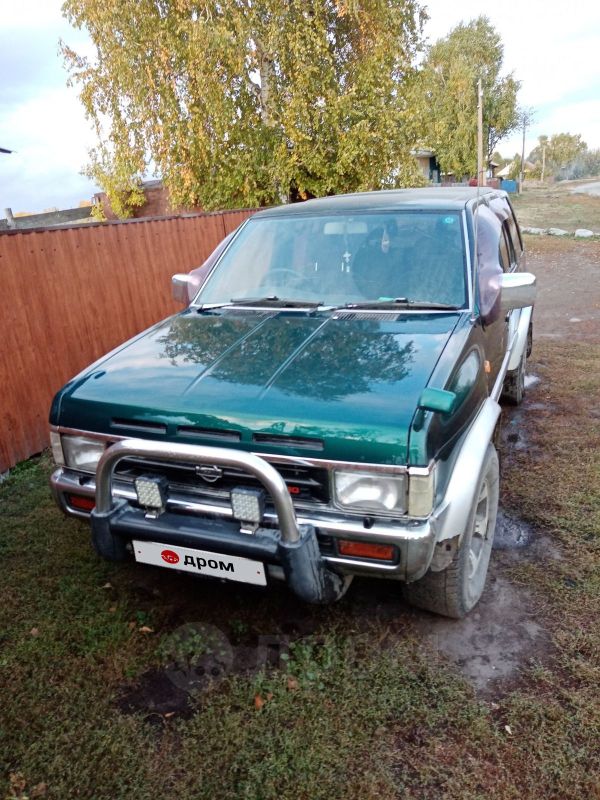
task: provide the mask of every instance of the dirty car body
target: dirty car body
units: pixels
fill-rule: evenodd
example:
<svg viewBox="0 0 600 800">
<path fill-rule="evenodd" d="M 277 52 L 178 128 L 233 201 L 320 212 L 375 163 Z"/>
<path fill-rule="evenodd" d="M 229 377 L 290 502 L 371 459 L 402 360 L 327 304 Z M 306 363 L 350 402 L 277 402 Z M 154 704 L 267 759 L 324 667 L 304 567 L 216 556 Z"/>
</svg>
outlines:
<svg viewBox="0 0 600 800">
<path fill-rule="evenodd" d="M 458 617 L 468 611 L 481 595 L 494 528 L 497 480 L 490 458 L 503 389 L 514 403 L 520 400 L 531 325 L 535 278 L 524 271 L 524 255 L 517 222 L 504 192 L 460 188 L 379 192 L 334 197 L 261 211 L 246 222 L 188 282 L 197 293 L 189 306 L 121 346 L 68 383 L 54 398 L 50 416 L 52 444 L 57 466 L 51 481 L 56 500 L 65 513 L 90 520 L 95 549 L 109 560 L 129 558 L 174 569 L 261 585 L 282 578 L 302 600 L 327 603 L 341 597 L 355 574 L 400 580 L 417 604 Z M 467 546 L 460 581 L 478 581 L 458 604 L 430 601 L 432 574 L 449 575 Z M 175 276 L 178 291 L 186 290 L 186 276 Z"/>
</svg>

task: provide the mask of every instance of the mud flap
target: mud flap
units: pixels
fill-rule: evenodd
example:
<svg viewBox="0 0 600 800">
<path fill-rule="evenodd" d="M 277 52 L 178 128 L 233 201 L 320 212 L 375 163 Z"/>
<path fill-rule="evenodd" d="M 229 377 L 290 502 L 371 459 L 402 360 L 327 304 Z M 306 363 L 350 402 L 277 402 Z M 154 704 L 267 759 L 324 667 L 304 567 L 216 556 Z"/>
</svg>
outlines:
<svg viewBox="0 0 600 800">
<path fill-rule="evenodd" d="M 326 604 L 334 602 L 341 598 L 345 592 L 348 584 L 344 577 L 328 569 L 321 555 L 315 530 L 312 526 L 299 526 L 300 539 L 294 543 L 279 542 L 278 552 L 288 586 L 300 598 L 306 602 L 316 604 Z"/>
</svg>

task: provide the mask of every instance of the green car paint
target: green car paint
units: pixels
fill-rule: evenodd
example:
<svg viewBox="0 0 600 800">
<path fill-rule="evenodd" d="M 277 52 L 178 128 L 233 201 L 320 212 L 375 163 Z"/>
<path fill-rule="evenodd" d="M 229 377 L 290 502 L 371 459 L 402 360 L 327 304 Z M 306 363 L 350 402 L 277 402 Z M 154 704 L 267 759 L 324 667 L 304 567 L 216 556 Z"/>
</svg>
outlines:
<svg viewBox="0 0 600 800">
<path fill-rule="evenodd" d="M 347 313 L 220 309 L 201 313 L 193 307 L 147 331 L 66 386 L 54 401 L 50 422 L 54 425 L 108 434 L 189 442 L 189 428 L 199 429 L 193 441 L 212 445 L 220 435 L 219 445 L 250 450 L 366 463 L 407 464 L 410 428 L 419 400 L 463 312 L 406 314 L 377 319 Z M 300 450 L 294 446 L 263 444 L 252 439 L 254 434 L 272 434 L 306 440 Z M 226 432 L 236 434 L 228 443 Z M 136 428 L 136 423 L 157 427 Z"/>
<path fill-rule="evenodd" d="M 457 399 L 456 393 L 445 390 L 429 387 L 424 389 L 418 402 L 420 408 L 439 412 L 445 414 L 451 414 Z"/>
</svg>

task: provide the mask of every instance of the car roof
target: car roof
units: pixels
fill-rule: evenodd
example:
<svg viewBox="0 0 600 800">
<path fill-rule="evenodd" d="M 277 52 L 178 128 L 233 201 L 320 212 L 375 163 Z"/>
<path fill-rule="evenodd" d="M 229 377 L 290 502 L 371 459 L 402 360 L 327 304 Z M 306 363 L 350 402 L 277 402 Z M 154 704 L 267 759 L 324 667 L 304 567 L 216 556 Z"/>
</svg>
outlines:
<svg viewBox="0 0 600 800">
<path fill-rule="evenodd" d="M 256 214 L 253 218 L 304 214 L 349 213 L 362 211 L 410 209 L 445 210 L 462 210 L 469 202 L 477 199 L 478 194 L 488 199 L 492 196 L 504 196 L 505 192 L 485 187 L 459 187 L 433 187 L 375 191 L 338 195 L 314 199 L 299 203 L 289 204 L 266 209 Z"/>
</svg>

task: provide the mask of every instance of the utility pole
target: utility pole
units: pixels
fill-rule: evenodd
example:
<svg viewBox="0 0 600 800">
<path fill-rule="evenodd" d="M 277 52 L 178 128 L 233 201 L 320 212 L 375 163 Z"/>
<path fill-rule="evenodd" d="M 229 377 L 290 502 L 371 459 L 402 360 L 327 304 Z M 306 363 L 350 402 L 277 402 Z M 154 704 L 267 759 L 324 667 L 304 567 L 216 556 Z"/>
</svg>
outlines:
<svg viewBox="0 0 600 800">
<path fill-rule="evenodd" d="M 542 145 L 542 162 L 541 179 L 542 183 L 544 181 L 545 169 L 546 149 L 546 145 Z"/>
<path fill-rule="evenodd" d="M 478 81 L 478 101 L 477 112 L 478 116 L 477 125 L 477 160 L 478 164 L 477 171 L 477 186 L 486 186 L 483 158 L 483 92 L 481 78 Z"/>
<path fill-rule="evenodd" d="M 15 229 L 16 225 L 13 214 L 12 209 L 9 207 L 4 209 L 5 219 L 6 217 L 7 227 L 10 229 Z"/>
<path fill-rule="evenodd" d="M 518 194 L 521 195 L 522 193 L 522 186 L 524 178 L 524 165 L 525 157 L 524 159 L 525 147 L 525 139 L 528 117 L 526 113 L 524 113 L 523 118 L 523 126 L 522 149 L 521 159 L 520 176 Z"/>
</svg>

